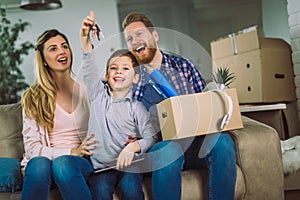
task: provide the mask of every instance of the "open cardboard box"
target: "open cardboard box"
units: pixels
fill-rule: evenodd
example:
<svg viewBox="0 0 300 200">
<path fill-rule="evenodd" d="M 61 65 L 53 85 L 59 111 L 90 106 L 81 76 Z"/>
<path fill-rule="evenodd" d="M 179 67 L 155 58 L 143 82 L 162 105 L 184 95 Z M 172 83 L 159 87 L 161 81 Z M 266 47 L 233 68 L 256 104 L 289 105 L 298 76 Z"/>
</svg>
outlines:
<svg viewBox="0 0 300 200">
<path fill-rule="evenodd" d="M 211 42 L 211 49 L 213 64 L 213 71 L 216 71 L 220 67 L 225 66 L 229 67 L 230 71 L 236 75 L 236 80 L 231 85 L 231 87 L 236 88 L 240 104 L 255 103 L 266 103 L 291 102 L 296 100 L 296 96 L 291 52 L 291 48 L 289 44 L 283 40 L 278 38 L 269 38 L 259 37 L 257 29 L 253 29 L 253 28 L 238 34 L 232 34 L 232 36 L 221 39 Z"/>
<path fill-rule="evenodd" d="M 237 33 L 233 33 L 228 35 L 228 36 L 211 42 L 211 47 L 212 51 L 211 52 L 213 60 L 217 60 L 221 58 L 228 57 L 239 54 L 260 49 L 269 49 L 280 48 L 284 49 L 289 48 L 287 43 L 283 40 L 278 38 L 268 38 L 260 36 L 256 26 L 254 26 L 242 30 Z"/>
<path fill-rule="evenodd" d="M 233 101 L 230 107 L 228 100 L 220 93 L 211 91 L 193 94 L 177 96 L 169 98 L 159 103 L 157 107 L 158 116 L 163 140 L 170 140 L 191 137 L 195 136 L 221 132 L 230 130 L 243 128 L 243 125 L 239 105 L 236 88 L 223 90 Z M 221 124 L 224 117 L 229 112 L 227 111 L 232 110 L 231 117 L 228 124 L 221 128 Z"/>
</svg>

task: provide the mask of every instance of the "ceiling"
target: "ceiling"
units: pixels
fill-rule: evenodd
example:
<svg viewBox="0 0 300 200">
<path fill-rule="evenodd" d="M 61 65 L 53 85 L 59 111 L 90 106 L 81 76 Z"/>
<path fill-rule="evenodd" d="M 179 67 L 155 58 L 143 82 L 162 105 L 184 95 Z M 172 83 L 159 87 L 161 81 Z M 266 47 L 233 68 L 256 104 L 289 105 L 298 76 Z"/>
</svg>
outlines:
<svg viewBox="0 0 300 200">
<path fill-rule="evenodd" d="M 188 3 L 193 3 L 193 4 L 196 9 L 200 9 L 208 7 L 210 7 L 218 5 L 224 5 L 241 4 L 253 1 L 258 1 L 256 0 L 186 0 L 183 2 Z M 144 4 L 149 3 L 153 3 L 158 2 L 162 3 L 161 0 L 117 0 L 118 4 L 131 4 L 142 3 Z M 173 3 L 183 1 L 181 0 L 164 0 L 164 2 L 171 2 Z"/>
<path fill-rule="evenodd" d="M 0 0 L 1 7 L 3 7 L 7 9 L 12 9 L 19 8 L 19 7 L 21 0 Z"/>
<path fill-rule="evenodd" d="M 253 0 L 193 0 L 194 6 L 196 9 L 200 9 L 208 7 L 216 6 L 217 5 L 221 6 L 224 5 L 228 5 L 226 6 L 232 5 L 248 3 L 252 1 L 255 1 Z"/>
<path fill-rule="evenodd" d="M 228 5 L 226 6 L 233 4 L 241 4 L 253 1 L 258 1 L 256 0 L 185 0 L 186 4 L 188 2 L 193 3 L 195 9 L 201 9 L 211 7 L 218 5 Z M 3 7 L 7 9 L 7 10 L 14 9 L 19 9 L 19 7 L 21 0 L 0 0 L 1 7 Z M 160 2 L 162 1 L 160 0 L 116 0 L 118 4 L 129 4 L 144 3 L 142 4 L 149 3 L 154 3 L 155 1 Z M 164 0 L 167 1 L 176 2 L 174 0 Z M 178 0 L 180 1 L 182 0 Z"/>
</svg>

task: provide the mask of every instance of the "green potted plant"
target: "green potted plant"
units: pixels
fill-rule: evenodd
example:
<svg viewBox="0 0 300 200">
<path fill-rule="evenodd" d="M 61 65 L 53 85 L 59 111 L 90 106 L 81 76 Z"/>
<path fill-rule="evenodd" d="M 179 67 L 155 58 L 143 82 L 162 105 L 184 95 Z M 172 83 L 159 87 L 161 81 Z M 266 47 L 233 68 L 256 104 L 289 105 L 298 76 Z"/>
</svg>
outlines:
<svg viewBox="0 0 300 200">
<path fill-rule="evenodd" d="M 213 81 L 220 85 L 224 85 L 225 88 L 229 88 L 230 85 L 236 78 L 235 74 L 230 72 L 230 70 L 228 66 L 223 66 L 223 67 L 216 68 L 218 69 L 213 73 Z"/>
<path fill-rule="evenodd" d="M 30 25 L 28 22 L 24 22 L 20 19 L 17 23 L 12 24 L 10 20 L 7 18 L 5 9 L 0 7 L 0 13 L 1 17 L 0 26 L 0 78 L 0 104 L 4 104 L 15 103 L 20 100 L 20 94 L 22 90 L 26 89 L 29 85 L 25 82 L 25 78 L 22 72 L 19 68 L 23 61 L 22 55 L 27 55 L 30 49 L 34 48 L 34 45 L 30 42 L 26 41 L 21 43 L 17 46 L 17 42 L 19 38 L 20 33 L 24 32 L 26 28 Z"/>
</svg>

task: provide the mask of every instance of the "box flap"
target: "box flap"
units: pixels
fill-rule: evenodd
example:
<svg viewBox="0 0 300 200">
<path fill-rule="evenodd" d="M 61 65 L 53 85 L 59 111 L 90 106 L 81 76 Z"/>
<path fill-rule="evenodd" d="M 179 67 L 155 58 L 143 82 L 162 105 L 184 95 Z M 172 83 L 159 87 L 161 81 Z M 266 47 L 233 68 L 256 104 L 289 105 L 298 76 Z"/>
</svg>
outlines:
<svg viewBox="0 0 300 200">
<path fill-rule="evenodd" d="M 236 36 L 236 44 L 237 52 L 238 54 L 253 50 L 259 49 L 260 47 L 259 39 L 257 29 L 251 31 L 250 32 L 239 34 Z"/>
<path fill-rule="evenodd" d="M 290 45 L 282 39 L 278 38 L 271 38 L 261 37 L 256 26 L 253 26 L 235 33 L 230 34 L 227 36 L 211 42 L 211 51 L 212 59 L 215 60 L 239 54 L 264 48 L 274 48 L 289 51 L 291 51 Z"/>
<path fill-rule="evenodd" d="M 263 48 L 271 48 L 278 49 L 282 50 L 291 51 L 291 47 L 290 46 L 287 42 L 282 39 L 278 38 L 267 38 L 261 37 L 260 39 L 259 37 L 260 46 L 261 50 Z"/>
</svg>

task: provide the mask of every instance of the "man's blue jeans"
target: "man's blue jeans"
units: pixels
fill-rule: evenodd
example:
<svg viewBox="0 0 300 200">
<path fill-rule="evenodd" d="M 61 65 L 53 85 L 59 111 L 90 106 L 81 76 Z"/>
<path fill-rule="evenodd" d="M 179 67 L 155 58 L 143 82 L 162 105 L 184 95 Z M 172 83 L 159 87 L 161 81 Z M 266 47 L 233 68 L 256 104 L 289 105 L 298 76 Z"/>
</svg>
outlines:
<svg viewBox="0 0 300 200">
<path fill-rule="evenodd" d="M 25 200 L 39 199 L 40 200 L 47 200 L 50 188 L 56 185 L 59 189 L 63 199 L 68 200 L 80 200 L 84 199 L 86 200 L 91 199 L 90 191 L 86 182 L 89 176 L 93 169 L 91 163 L 86 159 L 81 157 L 75 156 L 68 155 L 64 156 L 60 156 L 52 161 L 47 158 L 42 156 L 36 157 L 31 159 L 26 166 L 22 192 L 22 199 Z"/>
<path fill-rule="evenodd" d="M 233 200 L 234 198 L 236 175 L 236 149 L 235 144 L 228 133 L 222 133 L 220 134 L 211 134 L 204 136 L 197 136 L 199 137 L 170 141 L 163 141 L 156 144 L 150 149 L 150 152 L 159 150 L 160 153 L 156 154 L 153 161 L 152 183 L 153 197 L 154 200 L 165 199 L 179 200 L 181 197 L 181 170 L 207 168 L 208 170 L 208 199 L 215 200 Z M 170 163 L 173 159 L 174 161 Z"/>
<path fill-rule="evenodd" d="M 146 157 L 152 169 L 152 190 L 153 200 L 167 200 L 165 199 L 180 200 L 181 198 L 181 170 L 183 166 L 184 159 L 183 152 L 181 146 L 177 142 L 171 141 L 161 141 L 152 146 L 149 151 L 146 155 Z"/>
<path fill-rule="evenodd" d="M 118 190 L 118 194 L 120 195 L 120 199 L 125 200 L 144 200 L 144 195 L 142 187 L 143 175 L 142 173 L 131 173 L 123 171 L 119 171 L 113 169 L 108 171 L 102 172 L 96 174 L 92 174 L 89 180 L 90 189 L 94 200 L 101 200 L 99 199 L 108 200 L 112 200 L 116 187 Z"/>
</svg>

